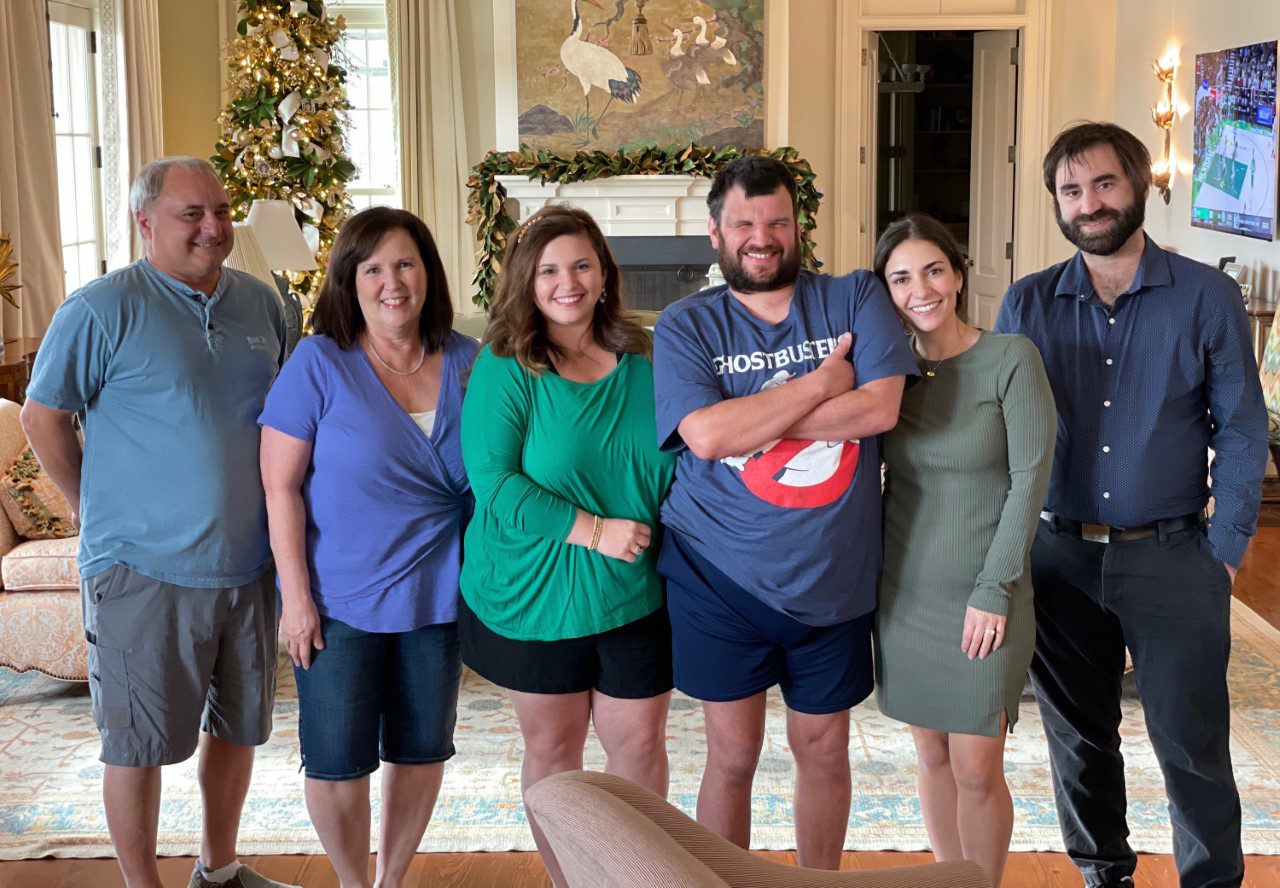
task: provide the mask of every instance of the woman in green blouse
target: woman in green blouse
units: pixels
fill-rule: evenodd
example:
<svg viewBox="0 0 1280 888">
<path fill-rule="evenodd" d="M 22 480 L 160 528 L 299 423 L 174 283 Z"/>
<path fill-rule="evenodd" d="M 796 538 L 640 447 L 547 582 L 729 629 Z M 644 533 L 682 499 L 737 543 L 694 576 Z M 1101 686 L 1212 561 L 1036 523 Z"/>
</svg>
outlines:
<svg viewBox="0 0 1280 888">
<path fill-rule="evenodd" d="M 1049 480 L 1056 429 L 1054 402 L 1040 356 L 1028 338 L 982 331 L 959 318 L 967 283 L 964 258 L 950 231 L 929 216 L 913 215 L 890 226 L 878 243 L 874 265 L 912 336 L 922 379 L 904 394 L 896 427 L 885 435 L 884 560 L 876 622 L 876 670 L 878 702 L 883 713 L 910 725 L 919 763 L 919 796 L 932 847 L 938 860 L 969 859 L 981 864 L 996 887 L 1000 884 L 1012 828 L 1013 808 L 1003 771 L 1004 736 L 1017 720 L 1019 700 L 1034 648 L 1035 630 L 1028 554 Z"/>
<path fill-rule="evenodd" d="M 462 453 L 476 500 L 476 513 L 465 535 L 459 625 L 463 660 L 477 673 L 509 691 L 525 743 L 522 788 L 559 771 L 581 769 L 588 726 L 593 724 L 607 756 L 607 770 L 665 796 L 668 784 L 665 727 L 672 681 L 670 635 L 662 582 L 655 569 L 659 509 L 674 473 L 674 458 L 657 448 L 650 336 L 622 307 L 619 270 L 596 223 L 582 210 L 552 205 L 531 216 L 515 233 L 481 350 L 469 378 L 462 416 Z M 533 817 L 530 828 L 555 883 L 563 884 L 561 873 Z"/>
</svg>

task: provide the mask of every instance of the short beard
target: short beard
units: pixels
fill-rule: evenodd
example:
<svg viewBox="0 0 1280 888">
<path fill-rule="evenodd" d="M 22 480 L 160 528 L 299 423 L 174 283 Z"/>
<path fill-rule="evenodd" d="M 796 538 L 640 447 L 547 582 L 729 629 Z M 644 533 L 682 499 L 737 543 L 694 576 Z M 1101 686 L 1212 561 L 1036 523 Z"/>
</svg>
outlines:
<svg viewBox="0 0 1280 888">
<path fill-rule="evenodd" d="M 1137 230 L 1142 229 L 1145 219 L 1145 200 L 1136 198 L 1129 206 L 1119 211 L 1104 209 L 1091 214 L 1078 216 L 1069 223 L 1064 221 L 1056 199 L 1054 203 L 1054 215 L 1063 236 L 1076 247 L 1088 254 L 1098 256 L 1110 256 L 1123 247 Z M 1101 219 L 1115 219 L 1115 223 L 1109 230 L 1094 234 L 1086 234 L 1080 227 L 1083 223 Z"/>
<path fill-rule="evenodd" d="M 799 242 L 784 250 L 775 273 L 765 280 L 757 280 L 749 274 L 736 254 L 730 253 L 725 246 L 722 236 L 717 253 L 719 266 L 727 285 L 732 291 L 743 294 L 775 291 L 793 284 L 801 269 Z"/>
</svg>

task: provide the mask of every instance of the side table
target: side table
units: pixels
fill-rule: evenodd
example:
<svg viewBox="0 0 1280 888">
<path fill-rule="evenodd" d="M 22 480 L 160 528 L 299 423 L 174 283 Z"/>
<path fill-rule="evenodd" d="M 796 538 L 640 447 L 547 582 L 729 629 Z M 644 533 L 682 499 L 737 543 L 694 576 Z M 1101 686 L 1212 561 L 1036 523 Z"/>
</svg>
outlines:
<svg viewBox="0 0 1280 888">
<path fill-rule="evenodd" d="M 21 404 L 25 398 L 26 387 L 29 381 L 31 368 L 40 343 L 40 338 L 19 338 L 4 341 L 4 353 L 0 360 L 0 397 Z"/>
</svg>

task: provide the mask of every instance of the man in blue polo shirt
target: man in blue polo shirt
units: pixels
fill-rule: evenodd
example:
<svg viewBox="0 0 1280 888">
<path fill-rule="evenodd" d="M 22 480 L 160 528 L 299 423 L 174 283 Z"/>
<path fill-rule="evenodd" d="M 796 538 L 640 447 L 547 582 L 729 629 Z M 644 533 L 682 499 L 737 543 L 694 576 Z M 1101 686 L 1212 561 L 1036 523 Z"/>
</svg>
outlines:
<svg viewBox="0 0 1280 888">
<path fill-rule="evenodd" d="M 747 156 L 720 171 L 708 196 L 709 232 L 728 284 L 691 295 L 663 311 L 655 330 L 654 368 L 659 446 L 679 454 L 674 484 L 661 512 L 667 531 L 657 567 L 667 580 L 676 686 L 704 703 L 708 753 L 697 806 L 698 821 L 744 848 L 749 842 L 751 788 L 763 740 L 766 689 L 780 684 L 787 707 L 788 737 L 798 766 L 794 805 L 799 863 L 809 867 L 838 869 L 848 820 L 851 790 L 848 711 L 872 691 L 870 633 L 881 554 L 880 460 L 876 436 L 895 425 L 905 377 L 918 375 L 900 324 L 880 283 L 869 271 L 835 278 L 800 271 L 795 181 L 786 165 L 771 159 Z"/>
<path fill-rule="evenodd" d="M 205 813 L 201 854 L 189 884 L 196 887 L 263 888 L 279 886 L 236 861 L 236 838 L 256 746 L 266 742 L 270 732 L 276 658 L 277 613 L 259 465 L 258 413 L 283 358 L 284 328 L 280 299 L 270 288 L 245 273 L 221 267 L 234 243 L 228 196 L 209 163 L 192 158 L 168 158 L 146 165 L 131 188 L 130 205 L 146 243 L 146 258 L 80 288 L 59 307 L 42 342 L 22 413 L 23 426 L 42 465 L 67 498 L 81 532 L 79 562 L 94 718 L 101 734 L 105 806 L 109 830 L 128 888 L 161 888 L 155 857 L 161 788 L 160 766 L 186 760 L 200 746 L 199 776 Z M 83 451 L 71 421 L 77 415 L 84 430 Z"/>
<path fill-rule="evenodd" d="M 1150 737 L 1168 792 L 1180 884 L 1189 888 L 1242 884 L 1241 809 L 1230 760 L 1227 673 L 1232 583 L 1257 519 L 1266 460 L 1267 421 L 1246 315 L 1237 284 L 1208 266 L 1160 249 L 1142 230 L 1151 164 L 1147 149 L 1134 135 L 1113 124 L 1085 123 L 1060 133 L 1045 158 L 1043 172 L 1062 234 L 1080 249 L 1072 259 L 1014 283 L 1003 301 L 995 329 L 1032 338 L 1042 353 L 1060 419 L 1051 486 L 1031 554 L 1038 639 L 1031 674 L 1047 735 L 1058 811 L 1067 850 L 1090 886 L 1131 886 L 1137 859 L 1128 842 L 1123 762 L 1120 752 L 1120 686 L 1126 647 L 1131 652 Z M 1211 494 L 1216 507 L 1208 527 L 1203 513 Z"/>
</svg>

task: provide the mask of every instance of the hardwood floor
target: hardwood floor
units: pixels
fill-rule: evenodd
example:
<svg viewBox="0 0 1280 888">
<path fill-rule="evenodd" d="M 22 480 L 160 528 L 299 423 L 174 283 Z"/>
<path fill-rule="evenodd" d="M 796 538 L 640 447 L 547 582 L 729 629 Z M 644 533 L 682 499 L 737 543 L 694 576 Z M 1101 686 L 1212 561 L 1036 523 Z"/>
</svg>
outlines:
<svg viewBox="0 0 1280 888">
<path fill-rule="evenodd" d="M 549 888 L 550 882 L 536 854 L 529 852 L 449 854 L 418 854 L 403 887 L 407 888 Z M 0 863 L 0 888 L 121 888 L 123 882 L 114 860 L 46 860 Z M 1063 853 L 1019 853 L 1010 856 L 1003 885 L 1007 888 L 1078 888 L 1083 884 L 1077 870 Z M 274 879 L 311 888 L 339 888 L 338 879 L 324 857 L 278 856 L 243 859 L 259 872 Z M 1174 888 L 1177 884 L 1176 871 L 1170 855 L 1141 855 L 1135 881 L 1137 888 Z M 931 862 L 932 857 L 928 853 L 861 852 L 844 854 L 843 869 L 864 869 Z M 1280 857 L 1248 857 L 1244 888 L 1275 888 L 1280 885 Z M 160 871 L 166 886 L 184 887 L 193 867 L 192 858 L 166 858 L 161 861 Z M 793 865 L 793 852 L 763 852 L 763 856 Z"/>
<path fill-rule="evenodd" d="M 461 888 L 538 888 L 551 885 L 535 853 L 418 854 L 404 888 Z M 1263 509 L 1257 534 L 1247 552 L 1235 587 L 1236 597 L 1280 629 L 1280 507 L 1268 506 Z M 124 884 L 114 860 L 43 859 L 0 863 L 0 888 L 120 888 Z M 1065 854 L 1021 853 L 1011 855 L 1004 883 L 1009 888 L 1079 888 L 1083 881 Z M 316 856 L 277 856 L 244 859 L 257 870 L 274 879 L 311 888 L 339 888 L 337 878 L 325 858 Z M 1167 855 L 1141 855 L 1136 880 L 1136 888 L 1171 888 L 1178 884 L 1172 858 Z M 858 852 L 844 855 L 843 868 L 856 869 L 904 865 L 931 860 L 927 853 Z M 1244 888 L 1277 888 L 1280 884 L 1280 857 L 1247 857 Z M 162 879 L 175 888 L 185 885 L 193 865 L 192 858 L 167 858 L 160 861 Z M 793 852 L 768 852 L 766 857 L 794 864 Z"/>
</svg>

